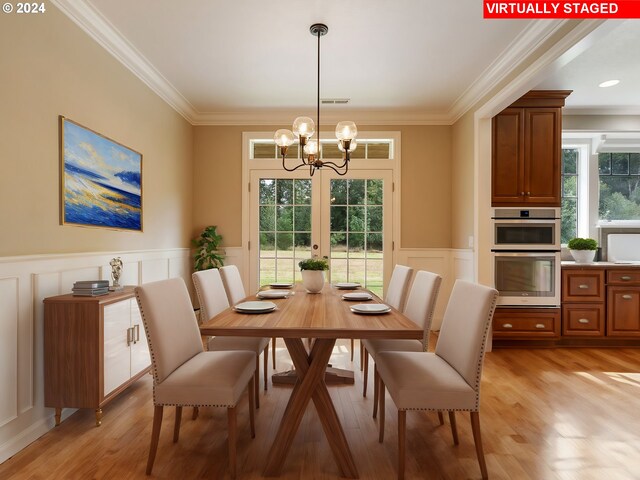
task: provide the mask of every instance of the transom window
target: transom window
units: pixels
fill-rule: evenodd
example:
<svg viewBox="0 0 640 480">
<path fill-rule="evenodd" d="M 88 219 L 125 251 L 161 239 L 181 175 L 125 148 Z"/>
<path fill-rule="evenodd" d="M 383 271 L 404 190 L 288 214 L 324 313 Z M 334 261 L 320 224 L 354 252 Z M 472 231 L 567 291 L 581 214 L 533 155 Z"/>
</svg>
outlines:
<svg viewBox="0 0 640 480">
<path fill-rule="evenodd" d="M 357 147 L 351 154 L 352 159 L 393 159 L 393 140 L 389 139 L 367 139 L 365 140 L 357 140 Z M 250 159 L 272 159 L 279 158 L 278 148 L 273 140 L 266 140 L 259 139 L 250 141 Z M 336 140 L 324 139 L 321 142 L 321 159 L 331 159 L 342 158 L 343 154 L 339 149 Z M 299 158 L 299 146 L 297 140 L 289 149 L 287 153 L 288 158 Z"/>
</svg>

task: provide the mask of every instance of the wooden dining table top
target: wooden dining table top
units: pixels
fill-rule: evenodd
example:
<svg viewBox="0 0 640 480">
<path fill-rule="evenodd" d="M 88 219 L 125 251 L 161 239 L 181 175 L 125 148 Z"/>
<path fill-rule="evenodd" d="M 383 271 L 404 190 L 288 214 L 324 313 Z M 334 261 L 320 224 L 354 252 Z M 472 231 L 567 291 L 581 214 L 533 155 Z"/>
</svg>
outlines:
<svg viewBox="0 0 640 480">
<path fill-rule="evenodd" d="M 357 303 L 384 303 L 372 293 L 373 299 L 365 302 L 342 300 L 342 294 L 355 290 L 342 290 L 326 283 L 321 293 L 314 294 L 306 292 L 299 282 L 291 290 L 291 294 L 285 299 L 265 299 L 278 305 L 274 311 L 266 313 L 240 313 L 231 307 L 202 323 L 200 329 L 202 335 L 213 335 L 294 338 L 359 338 L 414 339 L 423 340 L 423 329 L 409 319 L 400 312 L 392 308 L 390 312 L 382 314 L 356 314 L 349 309 Z M 261 300 L 255 295 L 246 297 L 245 301 Z M 364 289 L 359 289 L 354 291 L 371 293 Z"/>
</svg>

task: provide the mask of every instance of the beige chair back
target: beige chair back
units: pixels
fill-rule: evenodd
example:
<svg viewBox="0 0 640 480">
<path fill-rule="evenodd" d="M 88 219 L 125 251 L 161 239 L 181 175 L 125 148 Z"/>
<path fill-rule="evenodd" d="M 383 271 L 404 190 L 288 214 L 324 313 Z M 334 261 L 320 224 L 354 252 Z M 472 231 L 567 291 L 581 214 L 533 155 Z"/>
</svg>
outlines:
<svg viewBox="0 0 640 480">
<path fill-rule="evenodd" d="M 210 269 L 202 271 L 192 273 L 193 280 L 200 307 L 200 321 L 203 322 L 210 319 L 222 311 L 229 307 L 229 303 L 226 292 L 220 273 L 217 269 Z"/>
<path fill-rule="evenodd" d="M 435 353 L 446 361 L 464 378 L 469 385 L 477 391 L 480 385 L 482 366 L 489 328 L 495 307 L 498 293 L 495 289 L 461 280 L 457 280 L 453 288 L 443 320 L 435 351 Z"/>
<path fill-rule="evenodd" d="M 150 350 L 154 379 L 156 384 L 160 383 L 181 365 L 203 350 L 200 333 L 187 288 L 182 278 L 174 278 L 146 284 L 135 288 L 135 292 L 142 316 Z"/>
<path fill-rule="evenodd" d="M 413 272 L 413 269 L 409 267 L 397 264 L 394 268 L 387 290 L 384 301 L 390 306 L 398 310 L 402 310 L 404 299 L 405 298 L 411 276 Z"/>
<path fill-rule="evenodd" d="M 434 273 L 425 271 L 417 271 L 407 299 L 404 310 L 404 314 L 415 323 L 423 328 L 424 332 L 423 342 L 424 350 L 428 350 L 429 338 L 429 334 L 442 277 Z"/>
<path fill-rule="evenodd" d="M 239 270 L 235 265 L 228 265 L 220 268 L 220 273 L 223 281 L 227 296 L 230 305 L 235 305 L 242 301 L 247 296 L 244 287 Z"/>
</svg>

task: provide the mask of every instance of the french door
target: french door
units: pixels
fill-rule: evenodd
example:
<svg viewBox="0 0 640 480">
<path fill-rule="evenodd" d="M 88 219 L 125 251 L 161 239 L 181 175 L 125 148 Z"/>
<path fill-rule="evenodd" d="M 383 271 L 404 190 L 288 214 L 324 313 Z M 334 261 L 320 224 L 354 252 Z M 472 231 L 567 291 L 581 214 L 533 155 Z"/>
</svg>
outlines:
<svg viewBox="0 0 640 480">
<path fill-rule="evenodd" d="M 342 177 L 329 170 L 324 170 L 309 178 L 307 171 L 290 173 L 282 170 L 251 170 L 250 175 L 250 247 L 249 291 L 256 291 L 259 286 L 276 282 L 292 282 L 300 280 L 298 261 L 313 256 L 327 256 L 330 260 L 329 280 L 333 282 L 349 281 L 360 283 L 381 296 L 392 269 L 392 172 L 387 170 L 355 170 Z"/>
</svg>

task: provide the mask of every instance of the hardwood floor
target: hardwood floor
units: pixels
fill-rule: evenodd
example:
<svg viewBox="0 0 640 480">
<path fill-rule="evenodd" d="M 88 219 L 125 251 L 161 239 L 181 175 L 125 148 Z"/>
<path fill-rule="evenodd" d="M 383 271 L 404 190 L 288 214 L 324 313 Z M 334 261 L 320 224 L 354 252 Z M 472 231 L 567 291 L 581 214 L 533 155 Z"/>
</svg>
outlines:
<svg viewBox="0 0 640 480">
<path fill-rule="evenodd" d="M 640 479 L 640 349 L 560 349 L 516 350 L 497 350 L 486 355 L 480 417 L 489 477 L 495 479 Z M 191 420 L 191 409 L 185 409 L 179 443 L 172 444 L 174 409 L 166 408 L 153 475 L 144 477 L 153 413 L 150 376 L 145 376 L 104 409 L 102 427 L 95 427 L 93 410 L 80 411 L 0 466 L 0 479 L 58 479 L 229 478 L 226 439 L 226 410 L 201 408 L 198 420 Z M 468 414 L 458 413 L 457 420 L 460 445 L 454 448 L 448 423 L 440 427 L 436 413 L 407 413 L 406 479 L 480 479 Z M 355 365 L 356 385 L 329 387 L 362 479 L 392 479 L 396 477 L 397 454 L 397 417 L 394 402 L 387 396 L 385 442 L 378 444 L 377 421 L 372 419 L 372 385 L 363 399 L 359 363 Z M 290 393 L 290 387 L 270 387 L 266 393 L 261 389 L 260 409 L 256 412 L 256 439 L 250 439 L 247 394 L 238 409 L 238 479 L 261 479 L 267 454 Z M 341 478 L 315 412 L 310 403 L 280 479 L 330 479 Z M 332 357 L 333 366 L 350 366 L 349 341 L 339 341 Z M 291 366 L 281 338 L 278 342 L 278 371 Z"/>
</svg>

